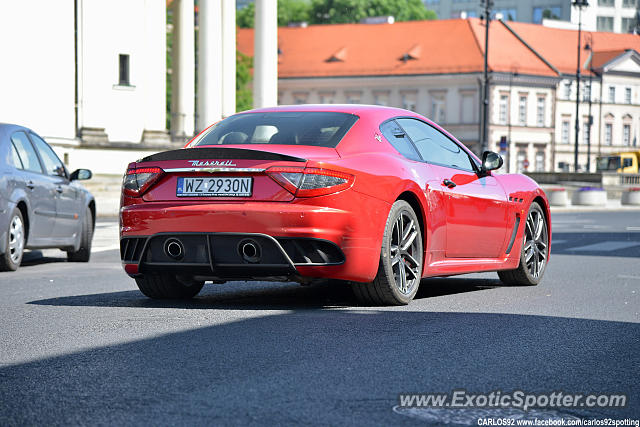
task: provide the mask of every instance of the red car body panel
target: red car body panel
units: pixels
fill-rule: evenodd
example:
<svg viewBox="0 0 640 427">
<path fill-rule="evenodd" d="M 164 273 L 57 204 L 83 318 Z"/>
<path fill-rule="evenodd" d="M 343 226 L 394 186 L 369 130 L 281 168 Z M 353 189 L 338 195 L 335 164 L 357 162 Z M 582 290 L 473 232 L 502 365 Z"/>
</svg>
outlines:
<svg viewBox="0 0 640 427">
<path fill-rule="evenodd" d="M 290 106 L 256 110 L 251 112 L 327 111 L 350 113 L 360 117 L 335 148 L 289 145 L 253 144 L 227 145 L 223 148 L 262 151 L 300 158 L 307 162 L 254 159 L 234 159 L 232 168 L 253 169 L 241 175 L 253 177 L 254 191 L 250 197 L 209 197 L 182 199 L 176 196 L 177 176 L 205 177 L 211 175 L 207 172 L 166 173 L 141 197 L 122 196 L 120 213 L 121 237 L 150 236 L 162 233 L 259 233 L 279 238 L 312 238 L 333 242 L 344 254 L 344 262 L 338 265 L 296 265 L 296 276 L 328 278 L 366 282 L 372 281 L 378 270 L 383 232 L 392 203 L 401 198 L 410 201 L 422 223 L 424 256 L 423 277 L 449 275 L 516 268 L 519 264 L 526 215 L 533 200 L 539 201 L 549 220 L 549 206 L 544 193 L 535 182 L 525 176 L 488 173 L 482 177 L 475 173 L 407 159 L 398 153 L 380 131 L 380 123 L 395 117 L 412 117 L 426 122 L 455 140 L 453 136 L 429 120 L 409 111 L 384 107 L 344 105 L 323 105 L 319 106 Z M 263 170 L 274 166 L 328 169 L 355 176 L 352 186 L 336 193 L 314 197 L 296 197 L 270 178 Z M 191 160 L 154 160 L 143 162 L 144 167 L 159 167 L 166 171 L 193 168 Z M 215 157 L 201 159 L 202 147 L 192 148 L 191 141 L 185 148 L 195 160 L 216 161 Z M 139 273 L 139 262 L 123 261 L 126 272 L 133 276 Z M 457 184 L 453 189 L 443 185 L 443 179 L 450 179 Z M 215 176 L 233 176 L 239 174 L 230 170 Z M 140 167 L 141 163 L 131 163 L 130 168 Z M 478 157 L 469 153 L 479 164 Z"/>
</svg>

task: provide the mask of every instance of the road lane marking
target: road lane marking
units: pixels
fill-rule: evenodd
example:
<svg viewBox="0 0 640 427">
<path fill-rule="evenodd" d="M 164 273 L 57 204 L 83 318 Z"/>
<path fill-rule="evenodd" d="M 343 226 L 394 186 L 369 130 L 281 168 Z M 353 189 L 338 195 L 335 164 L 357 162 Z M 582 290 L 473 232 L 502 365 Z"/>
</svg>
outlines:
<svg viewBox="0 0 640 427">
<path fill-rule="evenodd" d="M 616 277 L 624 279 L 631 279 L 640 280 L 640 276 L 624 275 L 619 275 Z"/>
<path fill-rule="evenodd" d="M 640 227 L 633 226 L 629 226 L 625 228 L 627 229 L 625 230 L 630 231 L 640 231 Z"/>
<path fill-rule="evenodd" d="M 96 248 L 92 248 L 91 252 L 94 253 L 102 252 L 106 251 L 115 250 L 119 250 L 119 244 L 114 244 L 116 245 L 105 246 Z"/>
<path fill-rule="evenodd" d="M 640 246 L 640 242 L 616 241 L 606 241 L 589 245 L 571 248 L 566 250 L 573 251 L 613 251 L 632 247 L 636 246 Z"/>
<path fill-rule="evenodd" d="M 558 245 L 563 244 L 567 242 L 567 240 L 552 240 L 552 245 Z"/>
</svg>

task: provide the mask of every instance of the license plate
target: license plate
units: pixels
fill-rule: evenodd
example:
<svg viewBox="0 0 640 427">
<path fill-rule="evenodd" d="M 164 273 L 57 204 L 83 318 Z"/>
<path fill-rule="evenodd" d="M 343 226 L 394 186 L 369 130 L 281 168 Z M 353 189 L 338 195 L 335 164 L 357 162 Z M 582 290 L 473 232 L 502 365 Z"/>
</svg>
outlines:
<svg viewBox="0 0 640 427">
<path fill-rule="evenodd" d="M 178 177 L 177 184 L 176 195 L 179 197 L 218 197 L 222 196 L 227 197 L 250 197 L 252 193 L 252 177 L 226 177 L 196 178 Z"/>
</svg>

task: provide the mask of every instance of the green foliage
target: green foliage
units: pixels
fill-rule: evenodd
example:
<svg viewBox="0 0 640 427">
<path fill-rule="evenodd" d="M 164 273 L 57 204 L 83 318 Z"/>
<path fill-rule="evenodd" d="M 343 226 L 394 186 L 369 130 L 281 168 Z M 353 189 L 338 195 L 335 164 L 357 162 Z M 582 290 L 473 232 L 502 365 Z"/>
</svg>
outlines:
<svg viewBox="0 0 640 427">
<path fill-rule="evenodd" d="M 304 0 L 278 0 L 277 16 L 278 22 L 278 26 L 285 26 L 292 22 L 296 22 L 309 21 L 310 4 Z M 236 17 L 236 21 L 239 28 L 254 28 L 255 4 L 250 2 L 247 6 L 237 12 Z"/>
<path fill-rule="evenodd" d="M 355 23 L 366 17 L 379 16 L 394 16 L 396 21 L 427 20 L 437 19 L 435 12 L 426 8 L 421 0 L 282 0 L 278 0 L 278 26 L 285 26 L 292 22 L 300 22 L 304 21 L 314 24 L 326 24 Z M 254 28 L 255 4 L 251 3 L 244 8 L 238 11 L 236 17 L 238 26 L 242 28 Z"/>
<path fill-rule="evenodd" d="M 252 78 L 251 73 L 251 69 L 253 66 L 253 62 L 251 58 L 237 51 L 236 76 L 236 111 L 243 111 L 253 108 L 253 102 L 252 91 L 249 85 Z"/>
<path fill-rule="evenodd" d="M 428 20 L 437 18 L 435 12 L 427 9 L 424 5 L 421 0 L 311 0 L 310 23 L 319 24 L 355 23 L 367 17 L 380 16 L 394 16 L 396 21 Z"/>
</svg>

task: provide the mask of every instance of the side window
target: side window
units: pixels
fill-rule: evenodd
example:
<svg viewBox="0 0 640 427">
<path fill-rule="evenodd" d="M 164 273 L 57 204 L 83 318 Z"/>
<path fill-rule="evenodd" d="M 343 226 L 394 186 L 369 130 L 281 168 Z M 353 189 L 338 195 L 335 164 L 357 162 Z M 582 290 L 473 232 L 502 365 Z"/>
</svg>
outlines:
<svg viewBox="0 0 640 427">
<path fill-rule="evenodd" d="M 393 120 L 391 120 L 384 123 L 380 126 L 380 131 L 396 150 L 405 157 L 412 160 L 421 161 L 421 159 L 414 146 L 406 135 L 405 131 Z"/>
<path fill-rule="evenodd" d="M 11 158 L 11 163 L 15 168 L 20 169 L 24 169 L 24 167 L 14 143 L 12 141 L 10 151 L 11 149 L 10 160 Z"/>
<path fill-rule="evenodd" d="M 472 171 L 474 170 L 469 155 L 457 144 L 439 131 L 425 123 L 415 119 L 397 119 L 398 122 L 415 144 L 420 154 L 425 161 L 436 164 Z"/>
<path fill-rule="evenodd" d="M 22 163 L 23 169 L 31 172 L 42 173 L 41 166 L 35 151 L 26 134 L 22 131 L 18 131 L 11 136 L 11 140 L 17 152 Z"/>
<path fill-rule="evenodd" d="M 36 135 L 31 132 L 30 136 L 36 148 L 37 149 L 44 164 L 46 174 L 53 176 L 65 176 L 65 170 L 63 165 L 55 153 L 46 142 Z"/>
</svg>

